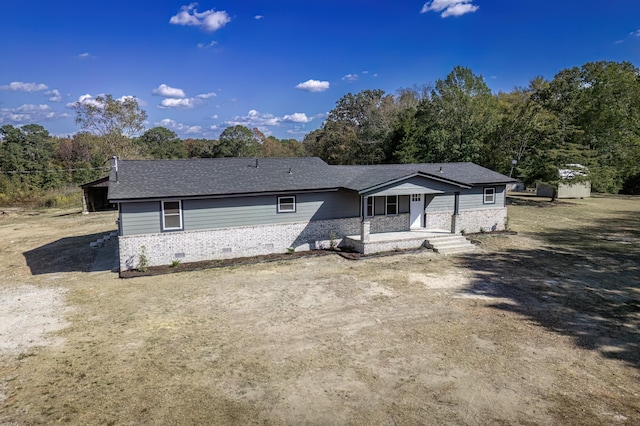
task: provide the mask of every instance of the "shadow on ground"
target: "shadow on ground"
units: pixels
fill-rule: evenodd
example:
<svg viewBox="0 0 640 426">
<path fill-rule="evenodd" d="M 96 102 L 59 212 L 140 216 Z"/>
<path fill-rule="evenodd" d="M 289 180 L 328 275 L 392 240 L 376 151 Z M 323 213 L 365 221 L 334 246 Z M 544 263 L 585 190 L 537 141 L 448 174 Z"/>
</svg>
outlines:
<svg viewBox="0 0 640 426">
<path fill-rule="evenodd" d="M 94 241 L 102 237 L 109 232 L 102 232 L 93 234 L 63 238 L 45 245 L 23 253 L 27 263 L 33 275 L 66 272 L 90 272 L 98 250 L 90 248 L 89 244 Z"/>
<path fill-rule="evenodd" d="M 465 292 L 504 300 L 490 305 L 496 309 L 518 313 L 546 328 L 573 338 L 576 344 L 583 348 L 600 352 L 604 357 L 622 360 L 640 369 L 640 218 L 631 213 L 619 213 L 605 220 L 595 221 L 580 229 L 554 230 L 530 235 L 542 241 L 541 246 L 532 250 L 513 248 L 502 251 L 463 257 L 459 260 L 476 273 L 472 285 Z"/>
</svg>

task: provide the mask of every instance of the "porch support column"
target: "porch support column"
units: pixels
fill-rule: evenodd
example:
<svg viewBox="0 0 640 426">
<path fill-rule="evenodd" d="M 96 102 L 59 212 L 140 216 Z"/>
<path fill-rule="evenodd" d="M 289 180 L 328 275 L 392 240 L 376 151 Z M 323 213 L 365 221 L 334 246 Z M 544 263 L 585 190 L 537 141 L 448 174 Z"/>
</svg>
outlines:
<svg viewBox="0 0 640 426">
<path fill-rule="evenodd" d="M 369 220 L 365 220 L 361 222 L 361 240 L 362 242 L 369 241 L 370 239 L 370 229 L 371 225 Z"/>
<path fill-rule="evenodd" d="M 369 241 L 370 237 L 370 227 L 371 225 L 367 215 L 367 211 L 368 197 L 365 196 L 361 198 L 363 202 L 362 205 L 362 213 L 361 230 L 360 228 L 361 234 L 361 241 Z"/>
<path fill-rule="evenodd" d="M 455 192 L 454 195 L 454 211 L 452 216 L 451 225 L 451 232 L 454 234 L 459 233 L 460 229 L 459 202 L 459 200 L 460 192 Z"/>
</svg>

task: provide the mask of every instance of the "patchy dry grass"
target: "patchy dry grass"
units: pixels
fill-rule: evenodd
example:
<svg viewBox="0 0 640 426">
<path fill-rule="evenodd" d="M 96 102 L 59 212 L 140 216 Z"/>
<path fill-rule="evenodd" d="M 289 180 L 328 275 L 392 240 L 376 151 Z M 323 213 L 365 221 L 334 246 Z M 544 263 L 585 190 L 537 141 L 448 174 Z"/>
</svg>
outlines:
<svg viewBox="0 0 640 426">
<path fill-rule="evenodd" d="M 0 296 L 14 302 L 7 314 L 15 319 L 47 306 L 47 315 L 58 314 L 60 329 L 45 334 L 24 323 L 22 345 L 0 353 L 0 424 L 70 423 L 77 424 L 640 424 L 640 352 L 639 265 L 640 199 L 609 197 L 554 203 L 532 199 L 518 200 L 509 207 L 510 225 L 518 236 L 479 236 L 482 250 L 467 256 L 444 257 L 427 252 L 356 261 L 330 256 L 122 280 L 112 273 L 86 273 L 94 253 L 88 250 L 88 241 L 114 227 L 112 214 L 82 216 L 68 212 L 20 212 L 0 220 Z M 32 296 L 21 298 L 18 292 L 25 290 Z M 31 303 L 40 291 L 39 303 Z"/>
</svg>

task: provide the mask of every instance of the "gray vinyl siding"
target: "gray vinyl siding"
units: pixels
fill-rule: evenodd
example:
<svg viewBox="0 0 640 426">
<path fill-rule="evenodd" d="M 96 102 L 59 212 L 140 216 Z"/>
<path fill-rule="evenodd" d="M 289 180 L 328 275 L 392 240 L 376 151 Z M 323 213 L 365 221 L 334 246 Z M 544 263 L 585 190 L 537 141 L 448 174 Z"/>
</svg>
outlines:
<svg viewBox="0 0 640 426">
<path fill-rule="evenodd" d="M 472 189 L 461 189 L 459 199 L 459 212 L 475 209 L 500 208 L 505 207 L 505 185 L 494 186 L 489 185 L 485 187 L 490 187 L 495 189 L 495 204 L 484 204 L 484 190 L 485 186 L 470 188 Z M 426 201 L 427 205 L 426 212 L 453 212 L 454 209 L 455 197 L 454 193 L 448 193 L 437 195 L 426 195 Z"/>
<path fill-rule="evenodd" d="M 278 195 L 212 199 L 182 200 L 183 230 L 198 230 L 228 227 L 297 222 L 304 222 L 339 218 L 358 217 L 360 213 L 359 197 L 356 193 L 347 191 L 335 191 L 337 192 L 293 194 L 296 198 L 296 212 L 278 213 L 277 208 Z M 160 200 L 150 202 L 136 202 L 120 203 L 120 219 L 122 235 L 131 235 L 162 232 L 161 226 L 162 222 Z"/>
<path fill-rule="evenodd" d="M 475 209 L 480 209 L 503 208 L 505 205 L 505 185 L 498 186 L 489 185 L 485 186 L 475 187 L 460 194 L 460 211 Z M 495 188 L 495 203 L 491 204 L 484 204 L 484 187 Z"/>
<path fill-rule="evenodd" d="M 277 195 L 212 199 L 182 200 L 183 230 L 199 230 L 228 227 L 283 223 L 355 217 L 360 216 L 360 196 L 351 191 L 341 190 L 332 192 L 292 194 L 296 196 L 296 211 L 289 213 L 277 213 Z M 120 224 L 122 235 L 131 235 L 163 232 L 161 226 L 162 222 L 160 201 L 149 201 L 145 202 L 126 202 L 120 204 Z M 495 204 L 483 204 L 484 186 L 475 187 L 468 190 L 460 189 L 460 211 L 487 208 L 502 208 L 505 204 L 505 185 L 496 185 L 495 190 Z M 426 194 L 426 212 L 454 212 L 454 193 L 450 192 L 443 194 Z M 399 213 L 408 213 L 410 209 L 410 197 L 406 195 L 398 196 L 398 205 Z M 385 197 L 377 196 L 374 199 L 375 215 L 385 215 Z"/>
<path fill-rule="evenodd" d="M 197 230 L 230 227 L 312 221 L 352 217 L 358 217 L 360 210 L 358 194 L 342 191 L 337 192 L 293 194 L 296 198 L 296 212 L 277 213 L 277 195 L 231 198 L 183 200 L 184 230 Z"/>
<path fill-rule="evenodd" d="M 449 194 L 435 195 L 427 195 L 426 202 L 426 212 L 449 212 L 453 213 L 454 207 L 454 193 Z"/>
<path fill-rule="evenodd" d="M 152 233 L 156 233 L 161 232 L 161 225 L 162 221 L 159 201 L 154 201 L 150 202 L 120 203 L 120 223 L 122 235 L 130 235 Z"/>
</svg>

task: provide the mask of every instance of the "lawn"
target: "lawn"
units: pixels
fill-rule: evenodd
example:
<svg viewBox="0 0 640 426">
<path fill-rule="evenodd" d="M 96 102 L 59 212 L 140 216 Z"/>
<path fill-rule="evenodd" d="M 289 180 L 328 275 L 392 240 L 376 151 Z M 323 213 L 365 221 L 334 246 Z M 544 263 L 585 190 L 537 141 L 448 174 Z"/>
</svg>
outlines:
<svg viewBox="0 0 640 426">
<path fill-rule="evenodd" d="M 477 235 L 478 251 L 469 255 L 441 256 L 428 251 L 353 261 L 333 255 L 122 280 L 110 272 L 88 273 L 94 255 L 87 243 L 115 228 L 113 213 L 83 216 L 69 211 L 12 211 L 0 217 L 0 407 L 0 424 L 297 424 L 640 424 L 640 199 L 610 196 L 556 203 L 530 197 L 510 198 L 509 225 L 518 235 Z"/>
</svg>

